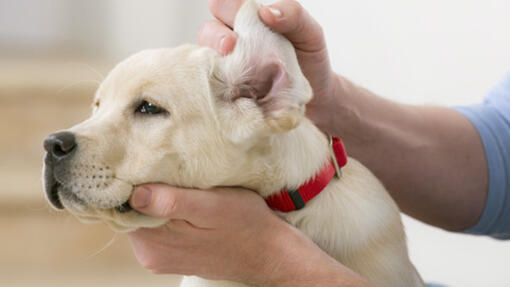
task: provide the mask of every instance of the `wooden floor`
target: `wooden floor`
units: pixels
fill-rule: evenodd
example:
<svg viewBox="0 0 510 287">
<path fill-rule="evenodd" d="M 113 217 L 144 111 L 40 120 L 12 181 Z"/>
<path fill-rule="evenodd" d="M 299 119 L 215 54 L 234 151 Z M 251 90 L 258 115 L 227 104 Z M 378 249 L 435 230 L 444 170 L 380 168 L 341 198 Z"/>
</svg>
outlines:
<svg viewBox="0 0 510 287">
<path fill-rule="evenodd" d="M 125 235 L 116 235 L 104 225 L 83 225 L 65 212 L 56 212 L 49 207 L 45 200 L 41 185 L 41 173 L 43 153 L 42 143 L 46 135 L 56 130 L 66 128 L 85 119 L 90 114 L 90 106 L 97 83 L 102 78 L 87 66 L 89 65 L 105 74 L 113 65 L 84 60 L 60 59 L 0 59 L 0 281 L 1 286 L 178 286 L 179 276 L 154 275 L 140 267 L 135 259 Z"/>
</svg>

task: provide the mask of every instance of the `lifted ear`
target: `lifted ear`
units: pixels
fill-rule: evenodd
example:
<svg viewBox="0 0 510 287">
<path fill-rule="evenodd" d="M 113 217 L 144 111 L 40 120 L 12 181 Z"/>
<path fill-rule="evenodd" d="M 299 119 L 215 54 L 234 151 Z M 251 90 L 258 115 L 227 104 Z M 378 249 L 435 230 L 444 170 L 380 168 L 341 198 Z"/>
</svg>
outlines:
<svg viewBox="0 0 510 287">
<path fill-rule="evenodd" d="M 222 100 L 245 107 L 256 106 L 262 115 L 265 130 L 272 132 L 280 132 L 287 131 L 297 126 L 304 115 L 305 104 L 311 99 L 312 95 L 311 87 L 301 71 L 292 44 L 282 36 L 273 32 L 259 19 L 258 12 L 259 7 L 254 0 L 248 0 L 240 9 L 235 20 L 234 31 L 238 34 L 238 38 L 235 49 L 230 55 L 220 58 L 215 73 L 215 77 L 218 81 L 221 88 L 220 94 Z M 250 113 L 245 111 L 240 113 L 245 115 Z M 252 101 L 249 105 L 246 100 Z"/>
</svg>

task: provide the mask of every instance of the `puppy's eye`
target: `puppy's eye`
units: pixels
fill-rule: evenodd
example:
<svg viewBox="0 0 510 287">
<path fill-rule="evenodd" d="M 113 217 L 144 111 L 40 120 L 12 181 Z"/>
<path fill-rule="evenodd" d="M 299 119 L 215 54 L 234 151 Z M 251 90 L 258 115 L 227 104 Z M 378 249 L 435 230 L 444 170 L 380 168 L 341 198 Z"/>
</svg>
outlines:
<svg viewBox="0 0 510 287">
<path fill-rule="evenodd" d="M 145 100 L 140 103 L 140 105 L 136 108 L 135 113 L 137 113 L 151 115 L 164 114 L 169 113 L 164 109 L 159 107 Z"/>
</svg>

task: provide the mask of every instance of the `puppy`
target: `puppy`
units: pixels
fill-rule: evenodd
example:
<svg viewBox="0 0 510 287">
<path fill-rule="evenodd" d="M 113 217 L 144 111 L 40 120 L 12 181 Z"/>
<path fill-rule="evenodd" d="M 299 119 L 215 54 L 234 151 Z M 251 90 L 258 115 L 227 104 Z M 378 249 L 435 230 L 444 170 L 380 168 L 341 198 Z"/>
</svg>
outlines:
<svg viewBox="0 0 510 287">
<path fill-rule="evenodd" d="M 116 231 L 127 232 L 142 227 L 158 227 L 166 221 L 145 216 L 130 209 L 127 202 L 135 185 L 150 182 L 161 182 L 176 186 L 207 189 L 216 186 L 242 186 L 256 191 L 267 199 L 283 190 L 296 190 L 320 174 L 326 164 L 333 162 L 327 139 L 304 115 L 305 104 L 312 98 L 311 88 L 300 70 L 292 45 L 283 37 L 270 31 L 258 18 L 258 5 L 253 1 L 247 1 L 240 10 L 234 23 L 239 37 L 235 50 L 229 56 L 221 57 L 211 49 L 187 45 L 176 48 L 143 51 L 118 64 L 108 75 L 97 91 L 92 116 L 87 120 L 67 130 L 50 135 L 45 141 L 44 187 L 48 199 L 55 208 L 66 209 L 84 222 L 104 222 Z M 301 209 L 281 214 L 287 221 L 301 230 L 335 259 L 380 286 L 425 286 L 408 258 L 405 236 L 398 208 L 379 181 L 355 159 L 350 158 L 340 177 L 331 179 L 322 191 Z M 244 286 L 233 282 L 210 281 L 195 277 L 186 277 L 181 286 Z"/>
</svg>

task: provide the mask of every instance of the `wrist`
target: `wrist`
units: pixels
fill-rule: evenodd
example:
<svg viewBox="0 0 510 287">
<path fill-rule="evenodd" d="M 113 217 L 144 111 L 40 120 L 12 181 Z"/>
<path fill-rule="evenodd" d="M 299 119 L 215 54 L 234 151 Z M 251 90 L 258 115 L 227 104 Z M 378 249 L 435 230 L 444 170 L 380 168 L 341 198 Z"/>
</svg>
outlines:
<svg viewBox="0 0 510 287">
<path fill-rule="evenodd" d="M 333 135 L 342 137 L 351 130 L 355 130 L 356 123 L 359 118 L 357 111 L 354 105 L 357 91 L 356 86 L 345 78 L 332 72 L 331 71 L 330 87 L 325 94 L 315 101 L 312 102 L 312 107 L 306 107 L 310 109 L 308 114 L 316 126 L 324 132 Z"/>
<path fill-rule="evenodd" d="M 277 227 L 269 244 L 270 246 L 267 250 L 267 261 L 261 273 L 255 274 L 255 276 L 259 276 L 261 280 L 254 281 L 256 286 L 292 287 L 311 286 L 372 286 L 358 275 L 329 256 L 297 229 L 283 222 L 283 226 Z"/>
</svg>

